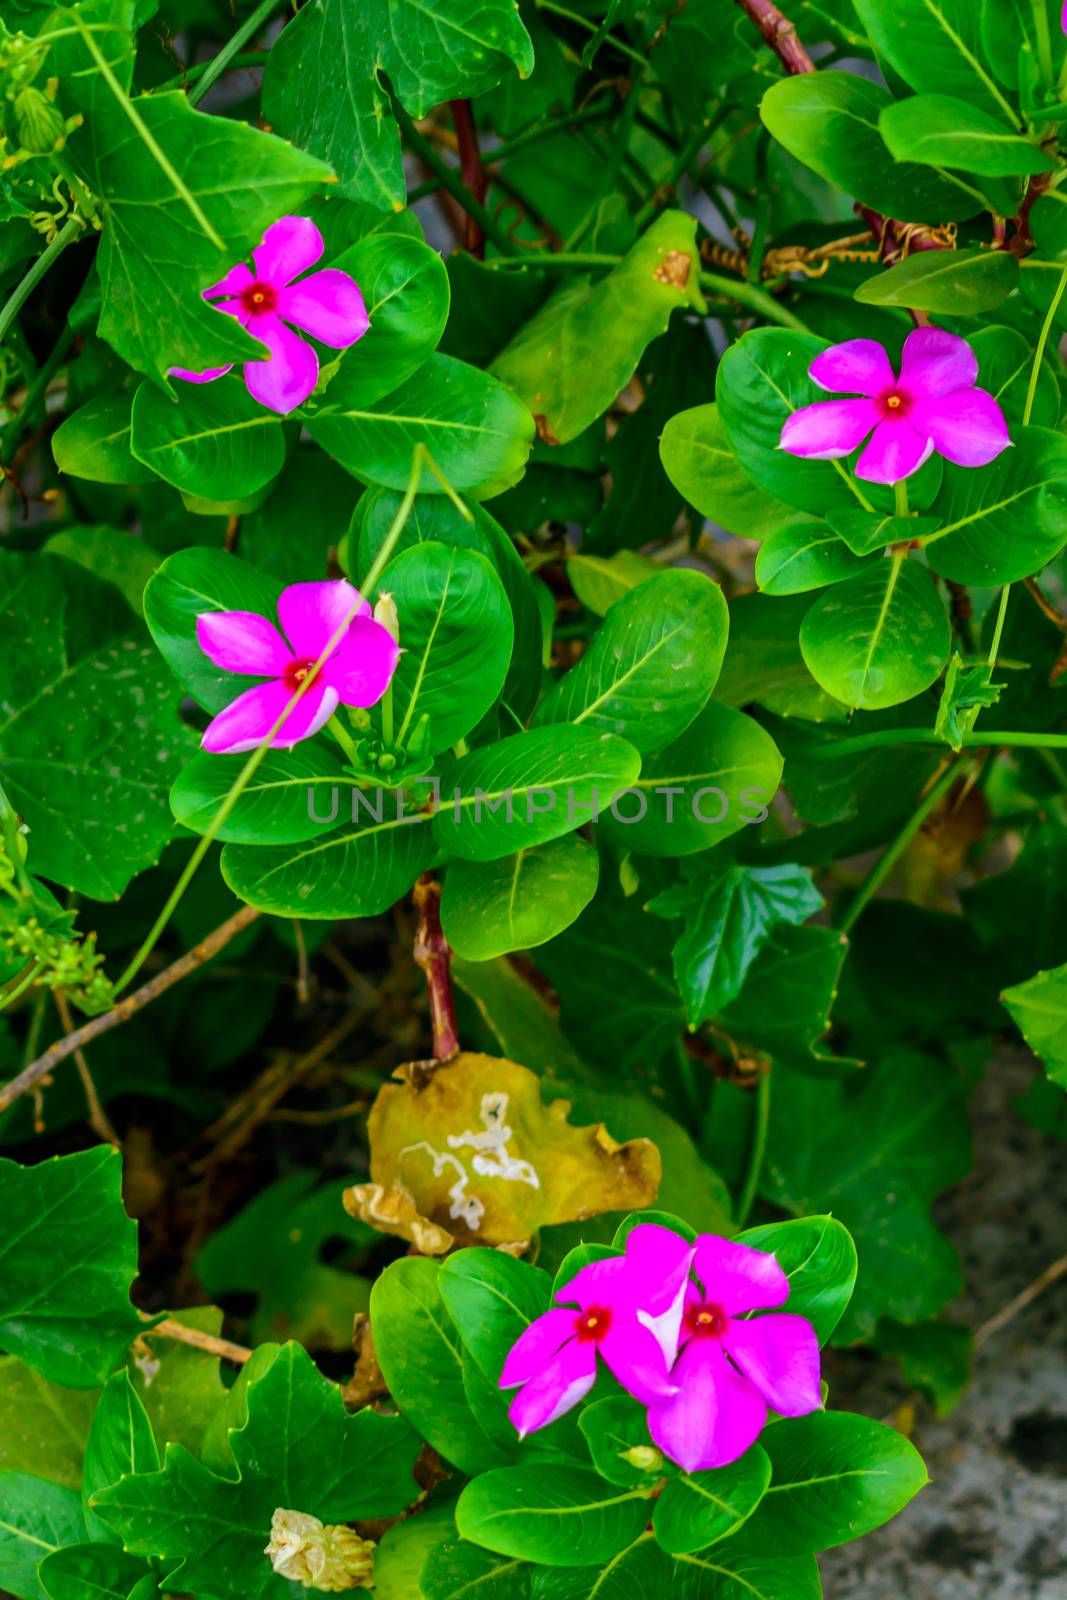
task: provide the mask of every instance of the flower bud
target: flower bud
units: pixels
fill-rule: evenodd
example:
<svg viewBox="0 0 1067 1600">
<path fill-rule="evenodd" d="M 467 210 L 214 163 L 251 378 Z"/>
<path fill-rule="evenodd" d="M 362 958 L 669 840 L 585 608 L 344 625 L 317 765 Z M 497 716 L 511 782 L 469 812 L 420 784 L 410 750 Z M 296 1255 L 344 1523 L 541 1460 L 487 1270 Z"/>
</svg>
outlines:
<svg viewBox="0 0 1067 1600">
<path fill-rule="evenodd" d="M 60 149 L 65 142 L 67 130 L 65 121 L 60 111 L 43 92 L 32 85 L 25 85 L 14 99 L 15 122 L 19 139 L 26 150 L 41 155 Z"/>
<path fill-rule="evenodd" d="M 622 1453 L 622 1459 L 637 1470 L 646 1473 L 658 1473 L 663 1467 L 664 1458 L 661 1451 L 651 1446 L 638 1445 Z"/>
<path fill-rule="evenodd" d="M 373 615 L 375 620 L 385 627 L 396 642 L 400 642 L 400 630 L 398 609 L 391 594 L 382 593 L 375 605 Z"/>
<path fill-rule="evenodd" d="M 270 1541 L 264 1552 L 270 1559 L 274 1572 L 286 1579 L 323 1592 L 339 1592 L 358 1587 L 373 1588 L 375 1545 L 344 1525 L 325 1525 L 314 1516 L 278 1507 L 273 1514 Z"/>
</svg>

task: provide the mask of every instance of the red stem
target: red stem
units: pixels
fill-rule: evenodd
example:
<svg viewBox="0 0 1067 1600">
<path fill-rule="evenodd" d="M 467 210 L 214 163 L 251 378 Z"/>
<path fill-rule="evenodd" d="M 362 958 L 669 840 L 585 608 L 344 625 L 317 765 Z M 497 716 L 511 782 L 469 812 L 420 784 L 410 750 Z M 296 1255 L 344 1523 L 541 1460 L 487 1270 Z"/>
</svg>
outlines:
<svg viewBox="0 0 1067 1600">
<path fill-rule="evenodd" d="M 740 7 L 756 25 L 765 41 L 778 56 L 789 73 L 794 74 L 814 73 L 818 68 L 799 39 L 795 26 L 770 0 L 736 0 Z"/>
<path fill-rule="evenodd" d="M 443 1062 L 459 1054 L 460 1044 L 455 1014 L 451 975 L 451 951 L 441 927 L 440 916 L 441 887 L 430 874 L 425 874 L 416 881 L 413 897 L 418 920 L 414 949 L 414 959 L 426 976 L 432 1028 L 434 1057 Z"/>
<path fill-rule="evenodd" d="M 456 131 L 460 161 L 460 174 L 465 185 L 479 204 L 484 206 L 489 181 L 483 165 L 470 99 L 456 99 L 449 102 Z M 466 216 L 463 243 L 465 249 L 479 260 L 485 258 L 485 236 L 480 226 L 470 216 Z"/>
</svg>

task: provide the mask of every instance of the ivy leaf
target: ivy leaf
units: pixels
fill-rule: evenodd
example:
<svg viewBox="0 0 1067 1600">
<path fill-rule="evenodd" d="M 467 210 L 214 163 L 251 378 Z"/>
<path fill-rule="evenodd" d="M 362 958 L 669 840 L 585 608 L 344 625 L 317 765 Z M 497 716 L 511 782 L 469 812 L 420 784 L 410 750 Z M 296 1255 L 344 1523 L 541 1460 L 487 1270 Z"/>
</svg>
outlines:
<svg viewBox="0 0 1067 1600">
<path fill-rule="evenodd" d="M 38 1580 L 50 1600 L 128 1600 L 136 1585 L 153 1577 L 145 1559 L 125 1553 L 119 1545 L 87 1542 L 67 1545 L 45 1556 L 38 1569 Z"/>
<path fill-rule="evenodd" d="M 704 866 L 653 898 L 645 908 L 668 920 L 681 919 L 685 925 L 674 946 L 674 967 L 691 1029 L 711 1017 L 739 993 L 753 962 L 777 925 L 802 923 L 822 907 L 823 901 L 807 868 L 787 865 L 762 868 L 739 865 Z"/>
<path fill-rule="evenodd" d="M 890 1055 L 860 1076 L 838 1082 L 791 1073 L 775 1074 L 767 1160 L 761 1184 L 765 1197 L 796 1216 L 831 1211 L 855 1237 L 860 1266 L 855 1293 L 841 1324 L 841 1341 L 872 1335 L 880 1315 L 911 1323 L 933 1315 L 962 1287 L 957 1252 L 929 1219 L 929 1205 L 936 1195 L 963 1177 L 970 1167 L 970 1143 L 966 1104 L 961 1083 L 949 1067 L 917 1054 Z"/>
<path fill-rule="evenodd" d="M 106 1525 L 101 1524 L 89 1508 L 89 1502 L 95 1493 L 131 1474 L 153 1472 L 159 1468 L 159 1456 L 152 1423 L 125 1369 L 112 1376 L 105 1387 L 93 1416 L 86 1447 L 82 1492 L 88 1530 L 92 1538 L 111 1542 L 116 1537 Z"/>
<path fill-rule="evenodd" d="M 218 1476 L 178 1445 L 169 1445 L 162 1471 L 131 1476 L 93 1496 L 92 1509 L 121 1536 L 127 1552 L 178 1562 L 171 1577 L 182 1590 L 214 1595 L 219 1600 L 289 1599 L 290 1585 L 274 1573 L 264 1553 L 274 1511 L 280 1507 L 312 1515 L 329 1524 L 397 1514 L 418 1495 L 411 1473 L 419 1442 L 406 1421 L 364 1410 L 353 1416 L 346 1414 L 340 1391 L 320 1374 L 303 1348 L 289 1343 L 246 1388 L 244 1423 L 227 1434 L 234 1467 L 231 1477 Z"/>
<path fill-rule="evenodd" d="M 353 7 L 348 0 L 312 0 L 284 30 L 271 53 L 263 85 L 264 114 L 276 129 L 301 147 L 330 162 L 337 172 L 341 195 L 400 211 L 406 197 L 399 136 L 381 74 L 386 73 L 399 100 L 415 119 L 423 117 L 435 104 L 458 97 L 479 95 L 493 88 L 515 66 L 524 79 L 534 69 L 533 48 L 513 0 L 363 0 Z"/>
<path fill-rule="evenodd" d="M 946 672 L 944 685 L 933 732 L 950 743 L 956 751 L 961 749 L 964 734 L 969 731 L 962 714 L 975 708 L 984 708 L 996 704 L 1004 687 L 991 681 L 993 666 L 986 661 L 966 666 L 957 652 L 954 652 Z"/>
<path fill-rule="evenodd" d="M 110 1375 L 135 1335 L 146 1326 L 129 1301 L 129 1288 L 137 1272 L 136 1226 L 123 1209 L 121 1194 L 122 1157 L 108 1146 L 25 1166 L 0 1158 L 0 1215 L 5 1221 L 0 1243 L 0 1344 L 51 1380 L 75 1389 L 94 1388 Z"/>
<path fill-rule="evenodd" d="M 1039 972 L 1029 979 L 1004 991 L 1001 998 L 1030 1048 L 1041 1058 L 1051 1080 L 1067 1089 L 1067 965 L 1055 969 Z"/>
<path fill-rule="evenodd" d="M 174 832 L 165 795 L 191 739 L 178 721 L 179 696 L 131 609 L 114 588 L 61 557 L 0 553 L 0 630 L 5 640 L 5 667 L 0 689 L 0 780 L 30 828 L 30 863 L 35 872 L 64 886 L 100 899 L 117 898 L 133 875 L 153 864 Z"/>
</svg>

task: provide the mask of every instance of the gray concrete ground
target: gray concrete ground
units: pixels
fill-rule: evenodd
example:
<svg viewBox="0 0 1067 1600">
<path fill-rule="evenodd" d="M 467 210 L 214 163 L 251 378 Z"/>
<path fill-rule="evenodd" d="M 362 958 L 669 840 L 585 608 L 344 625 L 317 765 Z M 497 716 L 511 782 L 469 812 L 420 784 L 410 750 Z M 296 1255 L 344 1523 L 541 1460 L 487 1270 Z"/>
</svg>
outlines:
<svg viewBox="0 0 1067 1600">
<path fill-rule="evenodd" d="M 926 1458 L 932 1482 L 900 1517 L 883 1530 L 822 1558 L 827 1600 L 1067 1600 L 1067 1277 L 1063 1277 L 991 1338 L 976 1355 L 973 1384 L 951 1417 L 940 1421 L 919 1401 L 913 1437 Z M 997 1057 L 976 1096 L 974 1125 L 976 1164 L 971 1178 L 937 1204 L 937 1219 L 961 1251 L 967 1283 L 966 1295 L 951 1314 L 974 1328 L 990 1318 L 1067 1251 L 1067 1144 L 1032 1131 L 1011 1108 L 1033 1074 L 1032 1059 L 1008 1054 Z M 831 1366 L 834 1403 L 884 1417 L 907 1399 L 907 1390 L 884 1365 L 845 1352 Z"/>
</svg>

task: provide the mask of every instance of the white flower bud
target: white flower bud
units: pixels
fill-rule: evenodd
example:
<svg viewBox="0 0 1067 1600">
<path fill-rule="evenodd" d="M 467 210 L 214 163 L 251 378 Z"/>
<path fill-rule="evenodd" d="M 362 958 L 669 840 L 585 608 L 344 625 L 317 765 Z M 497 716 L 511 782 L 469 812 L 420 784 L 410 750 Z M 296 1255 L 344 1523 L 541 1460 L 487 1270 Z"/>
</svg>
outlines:
<svg viewBox="0 0 1067 1600">
<path fill-rule="evenodd" d="M 270 1559 L 273 1570 L 280 1576 L 309 1588 L 330 1593 L 361 1587 L 373 1588 L 375 1545 L 344 1525 L 325 1525 L 314 1516 L 278 1507 L 273 1514 L 270 1541 L 264 1552 Z"/>
</svg>

